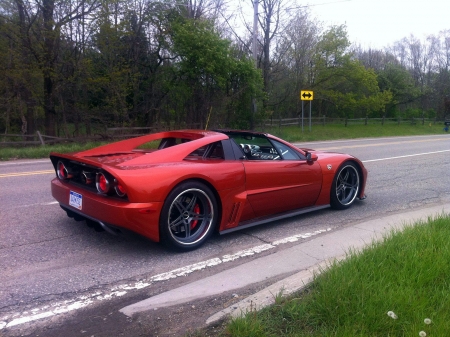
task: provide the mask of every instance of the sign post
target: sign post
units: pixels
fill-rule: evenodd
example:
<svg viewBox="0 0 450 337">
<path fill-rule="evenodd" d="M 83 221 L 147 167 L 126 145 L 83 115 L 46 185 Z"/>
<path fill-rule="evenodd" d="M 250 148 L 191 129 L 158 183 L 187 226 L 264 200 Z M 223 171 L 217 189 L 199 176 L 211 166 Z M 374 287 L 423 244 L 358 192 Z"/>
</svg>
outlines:
<svg viewBox="0 0 450 337">
<path fill-rule="evenodd" d="M 313 91 L 303 90 L 300 93 L 300 98 L 302 102 L 302 131 L 303 133 L 303 128 L 304 122 L 303 124 L 304 116 L 304 102 L 305 100 L 310 101 L 314 100 L 313 99 L 314 94 Z M 309 118 L 309 129 L 311 132 L 311 120 L 312 102 L 310 102 L 309 107 L 310 105 Z"/>
</svg>

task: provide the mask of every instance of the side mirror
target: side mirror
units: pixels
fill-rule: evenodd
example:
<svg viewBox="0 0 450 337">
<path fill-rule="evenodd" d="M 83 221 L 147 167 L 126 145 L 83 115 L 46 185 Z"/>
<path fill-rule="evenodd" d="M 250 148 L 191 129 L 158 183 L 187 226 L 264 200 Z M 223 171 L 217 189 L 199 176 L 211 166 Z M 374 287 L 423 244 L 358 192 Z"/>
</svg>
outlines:
<svg viewBox="0 0 450 337">
<path fill-rule="evenodd" d="M 306 154 L 306 159 L 308 162 L 312 162 L 317 161 L 318 158 L 317 154 L 312 153 L 308 152 Z"/>
</svg>

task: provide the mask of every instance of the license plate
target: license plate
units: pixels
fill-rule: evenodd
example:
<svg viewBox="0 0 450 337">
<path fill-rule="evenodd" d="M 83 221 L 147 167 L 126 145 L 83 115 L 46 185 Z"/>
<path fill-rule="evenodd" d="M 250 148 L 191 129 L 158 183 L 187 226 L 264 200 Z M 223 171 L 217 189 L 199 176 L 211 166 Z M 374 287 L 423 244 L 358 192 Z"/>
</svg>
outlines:
<svg viewBox="0 0 450 337">
<path fill-rule="evenodd" d="M 69 205 L 74 207 L 80 210 L 82 210 L 82 195 L 73 191 L 70 191 Z"/>
</svg>

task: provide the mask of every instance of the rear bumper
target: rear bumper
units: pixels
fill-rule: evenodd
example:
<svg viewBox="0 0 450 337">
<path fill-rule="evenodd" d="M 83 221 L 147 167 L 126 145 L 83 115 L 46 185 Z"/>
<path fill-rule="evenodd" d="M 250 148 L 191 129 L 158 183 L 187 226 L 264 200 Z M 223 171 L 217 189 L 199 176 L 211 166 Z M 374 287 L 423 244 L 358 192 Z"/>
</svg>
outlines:
<svg viewBox="0 0 450 337">
<path fill-rule="evenodd" d="M 159 242 L 159 217 L 163 202 L 136 203 L 132 203 L 111 198 L 85 190 L 70 184 L 62 183 L 57 177 L 51 181 L 51 189 L 52 195 L 60 204 L 62 208 L 73 212 L 89 219 L 100 223 L 106 226 L 110 226 L 127 229 L 140 234 L 154 241 Z M 80 210 L 69 205 L 70 191 L 73 191 L 82 195 L 82 206 Z"/>
</svg>

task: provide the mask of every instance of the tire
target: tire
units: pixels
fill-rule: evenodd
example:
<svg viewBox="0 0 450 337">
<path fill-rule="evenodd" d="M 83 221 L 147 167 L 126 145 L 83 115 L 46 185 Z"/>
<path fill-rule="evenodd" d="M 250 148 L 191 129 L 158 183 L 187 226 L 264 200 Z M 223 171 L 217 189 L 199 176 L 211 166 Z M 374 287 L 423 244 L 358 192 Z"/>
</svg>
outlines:
<svg viewBox="0 0 450 337">
<path fill-rule="evenodd" d="M 183 251 L 193 250 L 199 247 L 209 238 L 217 224 L 218 212 L 217 202 L 210 188 L 199 182 L 189 181 L 181 184 L 174 188 L 169 194 L 164 203 L 160 217 L 160 229 L 161 241 L 167 246 L 172 249 Z"/>
<path fill-rule="evenodd" d="M 341 210 L 349 207 L 353 204 L 357 197 L 359 192 L 360 184 L 360 174 L 357 166 L 352 162 L 344 162 L 339 169 L 334 177 L 331 189 L 330 202 L 332 208 Z"/>
</svg>

